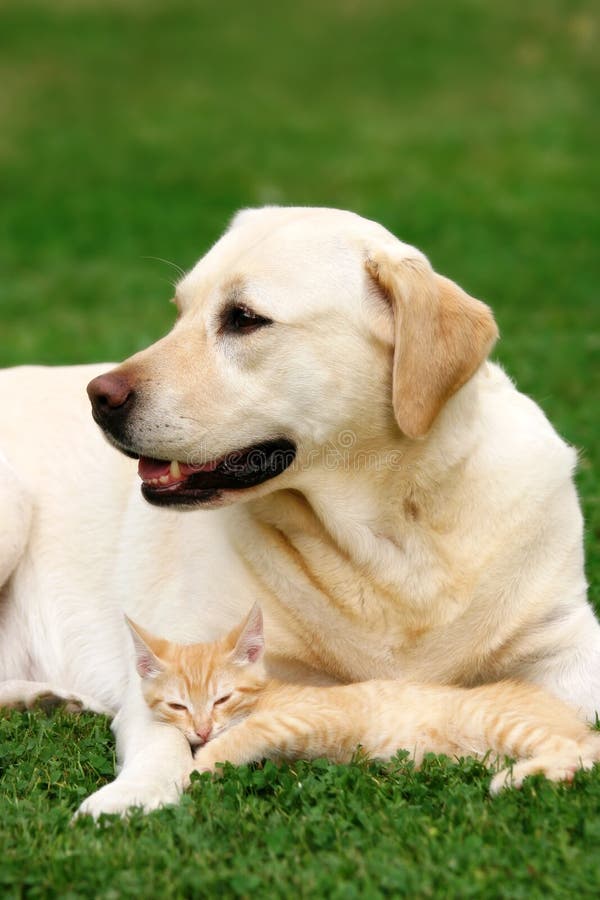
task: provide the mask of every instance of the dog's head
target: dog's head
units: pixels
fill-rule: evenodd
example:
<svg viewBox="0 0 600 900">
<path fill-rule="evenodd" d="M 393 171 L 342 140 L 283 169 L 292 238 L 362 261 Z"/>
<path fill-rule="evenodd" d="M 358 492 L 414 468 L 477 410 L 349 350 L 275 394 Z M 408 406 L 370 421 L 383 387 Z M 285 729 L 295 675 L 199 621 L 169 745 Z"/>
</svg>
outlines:
<svg viewBox="0 0 600 900">
<path fill-rule="evenodd" d="M 400 242 L 379 225 L 344 211 L 304 208 L 266 208 L 240 212 L 224 235 L 177 286 L 175 300 L 179 315 L 173 330 L 163 339 L 88 385 L 94 417 L 109 439 L 124 452 L 139 458 L 145 498 L 160 505 L 216 505 L 270 490 L 277 475 L 277 486 L 292 486 L 294 466 L 328 443 L 335 446 L 341 435 L 352 434 L 355 445 L 383 440 L 393 432 L 415 440 L 426 435 L 446 401 L 472 376 L 487 355 L 498 333 L 489 308 L 465 294 L 456 284 L 436 274 L 420 251 Z"/>
</svg>

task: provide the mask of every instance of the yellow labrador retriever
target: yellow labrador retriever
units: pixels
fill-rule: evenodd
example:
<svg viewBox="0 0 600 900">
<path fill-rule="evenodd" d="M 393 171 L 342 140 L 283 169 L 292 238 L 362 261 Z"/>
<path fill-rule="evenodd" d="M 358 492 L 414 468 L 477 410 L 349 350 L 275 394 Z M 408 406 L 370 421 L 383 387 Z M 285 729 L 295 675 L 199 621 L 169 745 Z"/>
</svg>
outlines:
<svg viewBox="0 0 600 900">
<path fill-rule="evenodd" d="M 115 725 L 122 768 L 117 779 L 84 802 L 82 813 L 121 812 L 136 804 L 148 809 L 176 800 L 187 781 L 191 749 L 179 731 L 150 721 L 133 670 L 122 611 L 151 630 L 180 641 L 212 639 L 259 599 L 265 612 L 272 669 L 301 678 L 350 680 L 398 676 L 470 685 L 509 676 L 535 681 L 591 717 L 600 707 L 600 628 L 586 599 L 580 510 L 572 479 L 576 458 L 535 404 L 517 391 L 499 367 L 486 361 L 498 333 L 489 308 L 434 271 L 425 257 L 378 225 L 348 212 L 305 208 L 247 210 L 176 288 L 177 321 L 168 336 L 119 366 L 8 370 L 1 377 L 0 537 L 0 704 L 28 704 L 41 697 L 118 712 Z"/>
</svg>

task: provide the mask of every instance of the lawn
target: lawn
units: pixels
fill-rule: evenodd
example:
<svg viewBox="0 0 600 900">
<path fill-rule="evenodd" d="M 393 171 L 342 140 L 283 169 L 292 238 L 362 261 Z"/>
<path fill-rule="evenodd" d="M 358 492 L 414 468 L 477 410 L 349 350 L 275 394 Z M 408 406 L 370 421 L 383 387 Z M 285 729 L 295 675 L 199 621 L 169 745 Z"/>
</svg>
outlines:
<svg viewBox="0 0 600 900">
<path fill-rule="evenodd" d="M 493 5 L 482 0 L 311 0 L 218 4 L 147 0 L 4 0 L 0 8 L 0 365 L 122 359 L 169 328 L 172 264 L 188 268 L 219 234 L 237 207 L 268 203 L 333 204 L 373 217 L 426 252 L 436 268 L 494 306 L 503 336 L 496 354 L 523 390 L 540 402 L 561 433 L 580 450 L 579 485 L 587 521 L 588 573 L 593 601 L 600 610 L 600 425 L 600 314 L 599 20 L 594 3 L 575 0 L 507 0 Z M 234 896 L 375 898 L 380 896 L 487 897 L 597 896 L 600 888 L 600 771 L 582 774 L 570 789 L 534 780 L 520 793 L 489 800 L 482 766 L 432 759 L 418 775 L 400 762 L 391 773 L 361 764 L 345 768 L 324 765 L 229 770 L 218 784 L 202 779 L 178 808 L 122 822 L 68 824 L 79 799 L 111 777 L 113 747 L 106 721 L 91 716 L 0 714 L 0 897 Z"/>
</svg>

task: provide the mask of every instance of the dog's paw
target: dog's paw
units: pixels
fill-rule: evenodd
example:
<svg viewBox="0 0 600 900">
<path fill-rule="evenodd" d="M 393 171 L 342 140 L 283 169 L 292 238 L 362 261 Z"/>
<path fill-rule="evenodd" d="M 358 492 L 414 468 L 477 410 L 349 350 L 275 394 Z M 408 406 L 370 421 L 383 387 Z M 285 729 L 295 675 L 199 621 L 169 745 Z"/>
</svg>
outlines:
<svg viewBox="0 0 600 900">
<path fill-rule="evenodd" d="M 174 782 L 151 783 L 130 781 L 122 778 L 118 778 L 91 795 L 81 804 L 74 817 L 90 816 L 97 820 L 103 814 L 125 816 L 132 810 L 137 808 L 147 813 L 162 807 L 174 805 L 180 800 L 180 791 Z"/>
<path fill-rule="evenodd" d="M 54 691 L 46 691 L 40 693 L 32 698 L 28 704 L 28 708 L 40 709 L 46 713 L 50 713 L 59 708 L 64 708 L 67 712 L 74 713 L 80 713 L 84 708 L 83 700 L 76 696 L 64 692 Z"/>
<path fill-rule="evenodd" d="M 64 691 L 60 689 L 50 689 L 39 693 L 31 698 L 27 708 L 38 708 L 48 713 L 60 707 L 70 713 L 76 714 L 87 711 L 112 717 L 112 710 L 93 698 L 86 695 Z"/>
<path fill-rule="evenodd" d="M 9 680 L 0 683 L 0 707 L 21 710 L 38 708 L 46 712 L 50 712 L 59 707 L 65 708 L 68 712 L 77 713 L 86 710 L 111 716 L 113 711 L 92 697 L 63 689 L 47 682 L 38 682 L 22 680 Z"/>
</svg>

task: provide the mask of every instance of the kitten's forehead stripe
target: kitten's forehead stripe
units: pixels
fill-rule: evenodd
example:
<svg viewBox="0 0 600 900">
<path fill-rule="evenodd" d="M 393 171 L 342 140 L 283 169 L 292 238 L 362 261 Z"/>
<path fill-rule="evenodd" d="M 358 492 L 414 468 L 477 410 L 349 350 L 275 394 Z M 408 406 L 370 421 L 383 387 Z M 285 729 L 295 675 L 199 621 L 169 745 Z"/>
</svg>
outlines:
<svg viewBox="0 0 600 900">
<path fill-rule="evenodd" d="M 196 713 L 205 708 L 208 702 L 214 699 L 212 695 L 219 689 L 219 678 L 215 677 L 223 667 L 225 663 L 224 647 L 219 642 L 215 644 L 196 644 L 177 647 L 174 664 L 180 684 L 187 694 L 189 705 L 193 707 Z"/>
</svg>

